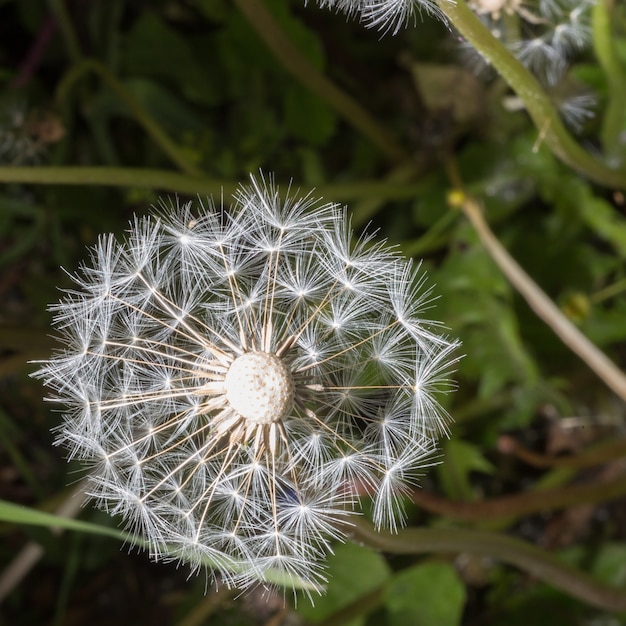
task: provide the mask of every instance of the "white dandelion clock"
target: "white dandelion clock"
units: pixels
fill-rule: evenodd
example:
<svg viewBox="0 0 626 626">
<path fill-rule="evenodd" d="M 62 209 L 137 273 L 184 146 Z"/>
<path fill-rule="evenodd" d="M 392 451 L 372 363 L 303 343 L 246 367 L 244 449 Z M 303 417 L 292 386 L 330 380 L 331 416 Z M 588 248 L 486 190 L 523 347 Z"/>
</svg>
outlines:
<svg viewBox="0 0 626 626">
<path fill-rule="evenodd" d="M 230 209 L 179 204 L 161 207 L 160 217 L 136 218 L 123 242 L 104 235 L 93 249 L 91 259 L 74 278 L 77 287 L 52 308 L 64 347 L 36 372 L 67 407 L 58 438 L 74 457 L 92 464 L 90 493 L 105 510 L 122 516 L 130 530 L 144 537 L 154 558 L 179 558 L 197 568 L 209 561 L 217 581 L 242 588 L 260 582 L 271 583 L 272 571 L 319 588 L 325 583 L 323 561 L 332 540 L 343 540 L 350 516 L 358 514 L 361 498 L 372 498 L 376 526 L 395 528 L 402 523 L 402 496 L 428 462 L 438 436 L 445 431 L 447 417 L 435 396 L 451 386 L 447 376 L 456 344 L 437 332 L 437 326 L 419 319 L 430 298 L 413 266 L 386 246 L 365 235 L 354 243 L 344 209 L 306 197 L 282 199 L 273 184 L 252 180 L 252 186 L 240 188 Z"/>
</svg>

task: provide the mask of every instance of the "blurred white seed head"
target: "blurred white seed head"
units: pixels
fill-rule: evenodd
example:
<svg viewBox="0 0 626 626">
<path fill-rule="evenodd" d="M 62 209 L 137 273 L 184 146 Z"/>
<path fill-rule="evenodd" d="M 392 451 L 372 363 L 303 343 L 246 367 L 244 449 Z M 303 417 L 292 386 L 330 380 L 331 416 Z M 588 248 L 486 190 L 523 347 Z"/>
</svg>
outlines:
<svg viewBox="0 0 626 626">
<path fill-rule="evenodd" d="M 395 34 L 405 25 L 416 18 L 417 14 L 423 12 L 434 15 L 445 22 L 445 18 L 438 6 L 436 0 L 317 0 L 318 5 L 323 8 L 335 9 L 363 22 L 366 26 L 376 28 L 381 31 Z"/>
<path fill-rule="evenodd" d="M 354 242 L 345 210 L 307 197 L 282 199 L 272 182 L 252 179 L 252 185 L 239 189 L 230 208 L 175 203 L 163 204 L 159 217 L 135 218 L 124 241 L 103 235 L 80 272 L 73 277 L 77 287 L 51 308 L 64 347 L 36 372 L 67 407 L 57 438 L 76 457 L 93 464 L 90 493 L 105 510 L 122 516 L 129 528 L 145 537 L 155 558 L 178 558 L 197 567 L 209 561 L 222 583 L 243 588 L 267 579 L 270 570 L 299 578 L 319 589 L 324 584 L 323 560 L 332 539 L 344 539 L 344 523 L 357 512 L 362 497 L 372 498 L 375 526 L 395 529 L 403 520 L 402 495 L 429 461 L 437 437 L 446 430 L 447 417 L 435 395 L 452 387 L 447 377 L 456 345 L 421 317 L 431 298 L 414 266 L 367 234 Z"/>
<path fill-rule="evenodd" d="M 470 0 L 469 5 L 477 13 L 490 29 L 493 35 L 500 39 L 535 76 L 546 84 L 554 85 L 561 79 L 574 55 L 587 47 L 591 41 L 590 11 L 596 0 Z"/>
</svg>

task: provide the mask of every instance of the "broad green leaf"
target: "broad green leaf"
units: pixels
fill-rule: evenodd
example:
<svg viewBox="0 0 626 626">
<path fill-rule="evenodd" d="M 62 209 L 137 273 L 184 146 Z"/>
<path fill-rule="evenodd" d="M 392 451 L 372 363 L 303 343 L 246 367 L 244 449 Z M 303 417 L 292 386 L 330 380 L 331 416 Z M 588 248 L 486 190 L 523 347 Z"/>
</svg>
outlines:
<svg viewBox="0 0 626 626">
<path fill-rule="evenodd" d="M 335 130 L 336 116 L 326 103 L 316 96 L 299 85 L 292 85 L 286 94 L 285 105 L 285 122 L 293 135 L 298 138 L 306 141 L 313 146 L 322 146 L 329 140 Z"/>
<path fill-rule="evenodd" d="M 589 191 L 582 200 L 580 207 L 581 217 L 596 233 L 609 242 L 618 254 L 622 257 L 626 257 L 626 221 L 621 214 L 605 201 L 600 198 L 592 196 Z"/>
<path fill-rule="evenodd" d="M 351 543 L 337 545 L 334 554 L 328 558 L 328 576 L 330 583 L 324 595 L 315 599 L 315 607 L 303 602 L 298 605 L 298 612 L 307 620 L 313 623 L 319 622 L 356 601 L 364 595 L 375 590 L 384 584 L 389 579 L 390 573 L 389 567 L 382 556 L 373 550 Z M 364 616 L 360 616 L 344 624 L 344 626 L 357 626 L 364 623 Z"/>
<path fill-rule="evenodd" d="M 461 500 L 473 500 L 473 491 L 470 479 L 470 473 L 475 471 L 490 474 L 494 472 L 494 467 L 483 455 L 479 447 L 459 439 L 451 439 L 444 442 L 444 461 L 437 466 L 443 489 L 450 498 Z"/>
<path fill-rule="evenodd" d="M 528 353 L 522 340 L 517 314 L 513 306 L 512 289 L 496 265 L 479 242 L 476 234 L 465 225 L 461 224 L 458 230 L 458 249 L 450 253 L 444 264 L 433 276 L 441 297 L 438 303 L 437 312 L 462 340 L 464 357 L 459 365 L 459 373 L 477 381 L 479 398 L 488 398 L 512 383 L 531 387 L 535 385 L 539 378 L 537 367 Z"/>
<path fill-rule="evenodd" d="M 614 342 L 622 341 L 626 340 L 626 302 L 623 296 L 620 296 L 613 306 L 605 310 L 596 309 L 590 317 L 586 319 L 583 325 L 583 331 L 593 342 L 602 347 Z"/>
<path fill-rule="evenodd" d="M 212 71 L 215 64 L 197 58 L 183 35 L 171 28 L 154 13 L 145 10 L 125 37 L 122 57 L 124 64 L 124 73 L 129 76 L 146 77 L 151 76 L 161 78 L 172 86 L 176 86 L 179 91 L 190 100 L 207 105 L 215 105 L 222 101 L 222 92 L 217 78 Z"/>
<path fill-rule="evenodd" d="M 608 584 L 618 587 L 626 587 L 626 543 L 607 542 L 599 548 L 598 552 L 595 556 L 591 569 L 591 573 L 599 579 Z"/>
<path fill-rule="evenodd" d="M 384 594 L 385 604 L 389 617 L 388 622 L 389 626 L 456 626 L 460 625 L 465 599 L 465 589 L 453 566 L 447 563 L 434 562 L 417 565 L 401 572 L 392 578 Z"/>
</svg>

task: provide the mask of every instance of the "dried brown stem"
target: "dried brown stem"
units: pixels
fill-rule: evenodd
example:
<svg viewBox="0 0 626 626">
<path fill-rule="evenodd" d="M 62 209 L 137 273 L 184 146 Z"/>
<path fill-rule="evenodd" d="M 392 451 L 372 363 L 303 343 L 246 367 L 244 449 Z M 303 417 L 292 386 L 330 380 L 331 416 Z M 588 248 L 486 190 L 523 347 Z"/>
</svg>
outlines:
<svg viewBox="0 0 626 626">
<path fill-rule="evenodd" d="M 370 523 L 362 519 L 355 519 L 352 533 L 356 540 L 376 549 L 395 554 L 444 554 L 465 553 L 491 557 L 501 562 L 515 566 L 542 581 L 586 603 L 610 611 L 626 611 L 626 590 L 602 584 L 584 572 L 561 562 L 554 556 L 539 548 L 518 539 L 504 535 L 482 531 L 446 528 L 408 528 L 393 534 L 386 532 L 376 532 Z"/>
<path fill-rule="evenodd" d="M 615 500 L 626 496 L 626 478 L 622 476 L 617 479 L 601 480 L 554 489 L 522 493 L 488 500 L 471 502 L 461 502 L 453 501 L 423 490 L 415 490 L 412 495 L 413 502 L 430 512 L 459 520 L 470 521 L 480 521 L 513 518 L 534 513 L 559 509 L 582 504 L 590 504 Z"/>
</svg>

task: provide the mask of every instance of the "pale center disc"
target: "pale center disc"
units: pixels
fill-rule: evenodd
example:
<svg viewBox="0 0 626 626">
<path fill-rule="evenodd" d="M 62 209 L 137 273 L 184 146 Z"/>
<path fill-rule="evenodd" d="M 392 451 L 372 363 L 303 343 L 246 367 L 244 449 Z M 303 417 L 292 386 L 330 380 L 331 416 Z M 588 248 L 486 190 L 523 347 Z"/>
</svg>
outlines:
<svg viewBox="0 0 626 626">
<path fill-rule="evenodd" d="M 252 352 L 244 354 L 233 361 L 226 375 L 224 383 L 228 402 L 237 413 L 246 419 L 261 424 L 267 424 L 278 421 L 284 417 L 292 408 L 294 396 L 294 385 L 291 372 L 281 359 L 272 354 L 263 352 Z"/>
</svg>

